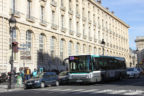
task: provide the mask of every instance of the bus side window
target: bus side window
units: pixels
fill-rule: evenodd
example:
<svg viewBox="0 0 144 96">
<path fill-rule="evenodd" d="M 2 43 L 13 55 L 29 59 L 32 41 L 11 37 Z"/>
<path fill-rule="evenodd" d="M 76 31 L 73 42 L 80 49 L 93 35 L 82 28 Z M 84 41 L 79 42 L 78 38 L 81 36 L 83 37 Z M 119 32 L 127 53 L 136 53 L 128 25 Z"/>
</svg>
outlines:
<svg viewBox="0 0 144 96">
<path fill-rule="evenodd" d="M 101 69 L 99 67 L 98 60 L 99 59 L 94 58 L 93 65 L 95 71 Z"/>
</svg>

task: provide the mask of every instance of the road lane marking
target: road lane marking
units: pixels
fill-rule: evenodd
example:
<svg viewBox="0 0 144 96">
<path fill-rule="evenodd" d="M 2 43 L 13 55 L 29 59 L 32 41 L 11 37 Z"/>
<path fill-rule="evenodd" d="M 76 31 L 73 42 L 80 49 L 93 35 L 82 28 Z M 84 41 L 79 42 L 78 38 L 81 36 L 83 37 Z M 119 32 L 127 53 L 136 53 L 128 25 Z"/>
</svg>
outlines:
<svg viewBox="0 0 144 96">
<path fill-rule="evenodd" d="M 51 93 L 59 92 L 61 94 L 70 94 L 68 93 L 73 94 L 81 94 L 85 93 L 92 94 L 101 94 L 99 93 L 108 94 L 123 95 L 129 95 L 127 96 L 138 95 L 142 95 L 140 96 L 144 95 L 144 91 L 140 90 L 120 90 L 108 89 L 104 90 L 100 89 L 102 90 L 98 89 L 63 89 L 59 88 L 53 89 L 47 88 L 45 89 L 39 89 L 42 90 L 46 90 L 50 92 Z"/>
</svg>

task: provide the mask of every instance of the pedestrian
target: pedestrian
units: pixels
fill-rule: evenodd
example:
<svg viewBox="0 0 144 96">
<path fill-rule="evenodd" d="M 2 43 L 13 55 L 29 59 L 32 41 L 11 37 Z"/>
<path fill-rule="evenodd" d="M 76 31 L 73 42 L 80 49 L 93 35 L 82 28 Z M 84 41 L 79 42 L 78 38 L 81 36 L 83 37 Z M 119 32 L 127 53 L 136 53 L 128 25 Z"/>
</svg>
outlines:
<svg viewBox="0 0 144 96">
<path fill-rule="evenodd" d="M 30 79 L 31 71 L 29 68 L 27 68 L 25 73 L 26 77 L 26 80 L 29 80 Z"/>
<path fill-rule="evenodd" d="M 22 87 L 22 78 L 19 72 L 17 75 L 17 78 L 16 83 L 17 87 Z"/>
<path fill-rule="evenodd" d="M 22 78 L 22 82 L 24 82 L 24 70 L 22 68 L 20 71 L 20 75 Z"/>
<path fill-rule="evenodd" d="M 34 78 L 37 77 L 38 73 L 36 68 L 35 68 L 32 74 L 32 75 Z"/>
</svg>

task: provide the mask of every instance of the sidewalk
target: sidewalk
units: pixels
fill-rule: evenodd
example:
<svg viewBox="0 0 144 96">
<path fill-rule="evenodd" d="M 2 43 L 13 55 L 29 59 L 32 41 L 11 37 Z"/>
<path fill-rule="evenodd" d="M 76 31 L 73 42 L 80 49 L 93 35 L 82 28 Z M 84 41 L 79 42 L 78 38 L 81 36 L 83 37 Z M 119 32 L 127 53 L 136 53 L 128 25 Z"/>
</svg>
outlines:
<svg viewBox="0 0 144 96">
<path fill-rule="evenodd" d="M 8 89 L 8 84 L 0 84 L 0 93 L 6 92 L 19 91 L 24 90 L 24 88 L 22 87 L 16 87 L 13 89 Z"/>
</svg>

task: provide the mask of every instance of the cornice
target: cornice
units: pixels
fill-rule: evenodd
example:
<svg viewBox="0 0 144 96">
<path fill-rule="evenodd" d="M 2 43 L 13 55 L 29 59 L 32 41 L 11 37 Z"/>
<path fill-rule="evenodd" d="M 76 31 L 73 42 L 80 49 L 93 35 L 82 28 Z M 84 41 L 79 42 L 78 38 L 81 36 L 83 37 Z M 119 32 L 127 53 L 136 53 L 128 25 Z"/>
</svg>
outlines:
<svg viewBox="0 0 144 96">
<path fill-rule="evenodd" d="M 120 19 L 113 14 L 105 8 L 103 6 L 97 2 L 93 0 L 87 0 L 99 8 L 103 11 L 107 13 L 107 14 L 111 16 L 117 20 L 128 28 L 130 28 L 130 26 Z"/>
</svg>

